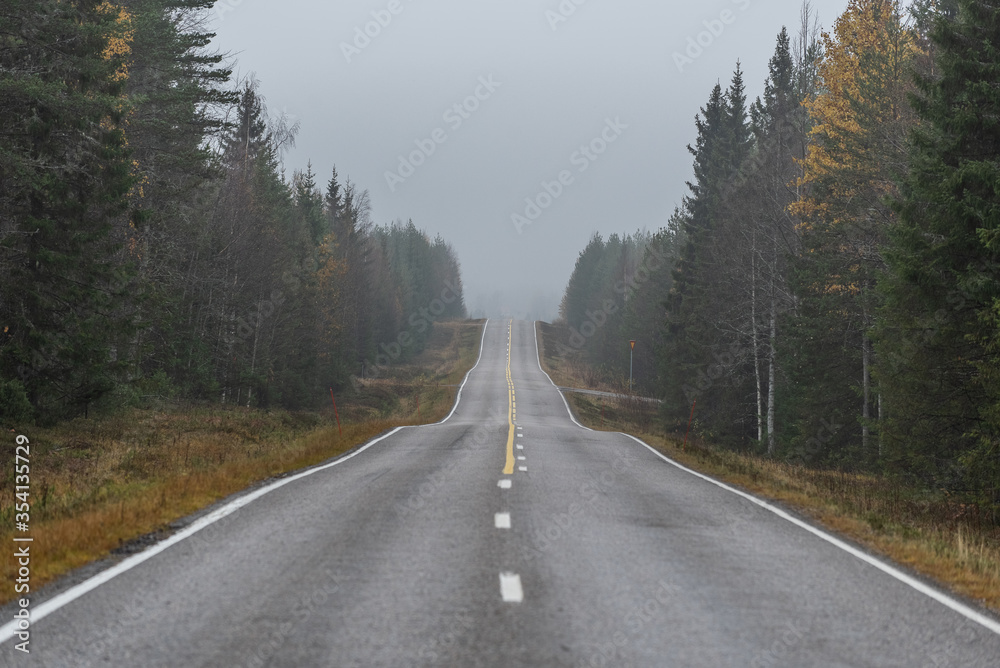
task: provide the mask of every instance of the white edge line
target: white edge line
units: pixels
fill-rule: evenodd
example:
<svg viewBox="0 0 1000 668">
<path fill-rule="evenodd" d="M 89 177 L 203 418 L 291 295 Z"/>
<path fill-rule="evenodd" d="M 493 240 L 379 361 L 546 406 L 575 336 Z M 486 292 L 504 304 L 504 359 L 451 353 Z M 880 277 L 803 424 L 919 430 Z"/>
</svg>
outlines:
<svg viewBox="0 0 1000 668">
<path fill-rule="evenodd" d="M 483 332 L 481 340 L 479 356 L 476 363 L 467 373 L 460 386 L 457 394 L 455 403 L 450 413 L 441 421 L 428 426 L 435 426 L 443 424 L 449 420 L 453 416 L 457 409 L 461 399 L 462 391 L 465 385 L 472 373 L 479 365 L 482 359 L 485 339 L 489 323 L 489 319 L 487 319 L 483 326 Z"/>
<path fill-rule="evenodd" d="M 563 393 L 554 382 L 548 374 L 544 370 L 540 362 L 540 352 L 538 342 L 538 321 L 534 321 L 533 326 L 536 350 L 536 359 L 540 371 L 548 378 L 550 382 L 557 391 L 564 404 L 572 422 L 579 427 L 588 431 L 594 431 L 578 422 L 573 414 Z"/>
<path fill-rule="evenodd" d="M 761 499 L 684 466 L 668 457 L 640 439 L 628 434 L 622 434 L 643 446 L 672 466 L 743 498 L 814 535 L 872 566 L 994 633 L 1000 636 L 1000 623 L 931 586 L 887 563 L 804 521 Z"/>
<path fill-rule="evenodd" d="M 358 449 L 327 464 L 314 467 L 274 482 L 249 494 L 242 496 L 206 515 L 179 532 L 139 553 L 128 558 L 37 606 L 30 611 L 30 621 L 35 623 L 116 577 L 132 569 L 198 532 L 267 494 L 290 483 L 339 465 L 359 455 L 378 443 L 409 427 L 402 426 L 372 440 Z M 457 409 L 464 386 L 482 358 L 484 342 L 489 320 L 483 326 L 479 358 L 475 366 L 467 373 L 460 386 L 453 409 L 445 419 L 435 424 L 440 425 L 450 419 Z M 16 620 L 0 627 L 0 644 L 13 638 L 18 629 Z"/>
<path fill-rule="evenodd" d="M 330 463 L 312 468 L 289 477 L 274 482 L 249 494 L 242 496 L 201 518 L 179 532 L 141 552 L 125 559 L 112 567 L 65 591 L 31 610 L 30 617 L 32 623 L 36 622 L 111 580 L 115 577 L 139 565 L 210 525 L 222 519 L 259 498 L 290 483 L 341 464 L 353 458 L 383 440 L 406 428 L 399 427 L 371 441 L 357 450 Z M 0 627 L 0 643 L 5 642 L 13 637 L 17 629 L 15 621 Z"/>
<path fill-rule="evenodd" d="M 885 573 L 994 633 L 1000 636 L 1000 623 L 963 603 L 930 586 L 916 578 L 858 549 L 842 540 L 791 515 L 783 510 L 747 493 L 684 466 L 661 453 L 643 441 L 629 434 L 623 434 L 646 448 L 669 464 L 696 477 L 737 495 L 771 512 Z M 563 393 L 541 366 L 536 322 L 534 326 L 535 333 L 536 359 L 540 370 L 558 391 L 573 423 L 586 430 L 593 431 L 579 423 L 572 413 Z"/>
</svg>

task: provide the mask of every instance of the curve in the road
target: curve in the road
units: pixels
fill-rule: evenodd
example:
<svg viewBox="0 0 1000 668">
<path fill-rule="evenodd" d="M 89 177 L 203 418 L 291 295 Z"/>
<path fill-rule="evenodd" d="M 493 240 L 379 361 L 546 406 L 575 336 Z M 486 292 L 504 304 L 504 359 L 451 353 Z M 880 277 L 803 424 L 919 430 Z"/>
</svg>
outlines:
<svg viewBox="0 0 1000 668">
<path fill-rule="evenodd" d="M 678 469 L 745 499 L 822 539 L 853 556 L 885 573 L 994 633 L 1000 636 L 1000 623 L 941 591 L 904 572 L 898 568 L 879 559 L 759 498 L 693 470 L 668 457 L 640 439 L 628 434 L 622 433 L 664 461 Z M 557 386 L 541 365 L 536 323 L 535 336 L 536 356 L 539 368 L 560 392 L 571 420 L 581 428 L 590 430 L 578 422 L 565 399 L 563 388 Z"/>
<path fill-rule="evenodd" d="M 413 427 L 403 426 L 394 429 L 341 456 L 330 462 L 309 468 L 291 476 L 278 480 L 250 493 L 242 495 L 194 522 L 184 529 L 71 588 L 55 596 L 31 610 L 31 622 L 35 623 L 120 575 L 151 559 L 172 546 L 190 537 L 209 526 L 216 523 L 256 500 L 286 485 L 342 464 L 401 431 Z M 486 333 L 489 323 L 488 319 L 484 324 L 479 353 L 476 364 L 466 374 L 458 390 L 455 403 L 448 415 L 435 425 L 443 425 L 453 417 L 461 401 L 462 390 L 481 361 Z M 18 619 L 0 627 L 0 644 L 12 639 L 18 630 Z"/>
<path fill-rule="evenodd" d="M 576 421 L 565 398 L 542 368 L 537 328 L 519 321 L 506 331 L 493 321 L 483 334 L 478 364 L 462 383 L 457 407 L 438 425 L 397 431 L 351 454 L 351 464 L 288 479 L 264 497 L 241 496 L 242 510 L 160 555 L 91 589 L 86 598 L 56 611 L 37 628 L 38 659 L 45 665 L 244 666 L 588 666 L 760 667 L 767 666 L 953 666 L 995 668 L 1000 652 L 1000 629 L 992 617 L 774 505 L 686 468 L 630 436 L 590 430 Z M 512 422 L 514 466 L 511 475 L 498 475 L 505 467 Z M 0 646 L 0 666 L 15 653 Z"/>
</svg>

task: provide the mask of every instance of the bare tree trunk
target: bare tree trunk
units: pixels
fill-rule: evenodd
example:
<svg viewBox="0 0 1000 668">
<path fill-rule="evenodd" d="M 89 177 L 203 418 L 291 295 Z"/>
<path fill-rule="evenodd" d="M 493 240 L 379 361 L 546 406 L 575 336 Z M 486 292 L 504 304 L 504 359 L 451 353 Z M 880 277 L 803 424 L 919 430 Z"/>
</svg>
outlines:
<svg viewBox="0 0 1000 668">
<path fill-rule="evenodd" d="M 776 406 L 775 402 L 776 356 L 777 321 L 777 305 L 772 291 L 770 306 L 769 370 L 767 427 L 768 449 L 768 455 L 773 457 L 775 449 L 775 414 Z"/>
<path fill-rule="evenodd" d="M 763 442 L 764 428 L 764 398 L 760 365 L 760 358 L 757 322 L 756 315 L 757 296 L 756 249 L 752 258 L 751 297 L 751 334 L 753 342 L 753 354 L 757 400 L 757 437 L 758 443 Z"/>
<path fill-rule="evenodd" d="M 247 407 L 251 407 L 252 397 L 252 378 L 255 371 L 258 343 L 261 326 L 261 311 L 262 299 L 258 299 L 256 318 L 254 325 L 253 342 L 250 374 L 251 378 L 249 387 L 248 388 Z"/>
<path fill-rule="evenodd" d="M 877 397 L 878 417 L 879 428 L 878 439 L 878 454 L 881 459 L 884 455 L 884 444 L 882 423 L 883 417 L 883 408 L 881 391 L 879 392 Z"/>
<path fill-rule="evenodd" d="M 871 416 L 870 407 L 871 402 L 870 347 L 870 343 L 867 336 L 863 334 L 862 345 L 863 380 L 862 433 L 862 447 L 866 457 L 869 452 L 870 431 L 869 422 Z"/>
</svg>

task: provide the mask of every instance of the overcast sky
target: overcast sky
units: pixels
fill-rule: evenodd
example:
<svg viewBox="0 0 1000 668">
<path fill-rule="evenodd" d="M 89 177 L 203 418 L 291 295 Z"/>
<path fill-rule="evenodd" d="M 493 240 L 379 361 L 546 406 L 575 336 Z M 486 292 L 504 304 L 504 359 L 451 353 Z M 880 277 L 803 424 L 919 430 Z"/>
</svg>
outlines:
<svg viewBox="0 0 1000 668">
<path fill-rule="evenodd" d="M 695 3 L 654 0 L 374 0 L 343 2 L 313 0 L 219 0 L 215 12 L 216 47 L 236 56 L 238 74 L 256 73 L 272 114 L 284 112 L 302 124 L 296 145 L 284 159 L 289 174 L 311 162 L 324 188 L 333 167 L 370 192 L 376 224 L 412 218 L 417 226 L 450 242 L 460 258 L 469 311 L 552 319 L 577 257 L 592 234 L 660 229 L 684 196 L 692 160 L 685 148 L 694 138 L 694 118 L 717 80 L 727 86 L 738 59 L 742 62 L 750 100 L 761 93 L 776 35 L 784 24 L 795 32 L 801 0 L 703 0 Z M 828 28 L 845 8 L 848 0 L 812 0 L 822 25 Z"/>
</svg>

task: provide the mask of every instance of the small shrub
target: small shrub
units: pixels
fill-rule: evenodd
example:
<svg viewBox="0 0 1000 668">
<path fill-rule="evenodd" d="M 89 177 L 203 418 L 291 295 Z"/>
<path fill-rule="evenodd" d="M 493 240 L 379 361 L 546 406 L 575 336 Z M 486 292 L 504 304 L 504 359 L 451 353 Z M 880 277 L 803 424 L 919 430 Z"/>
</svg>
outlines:
<svg viewBox="0 0 1000 668">
<path fill-rule="evenodd" d="M 31 422 L 34 417 L 34 410 L 27 396 L 26 390 L 21 382 L 16 380 L 0 381 L 0 419 L 9 424 L 17 424 Z"/>
</svg>

